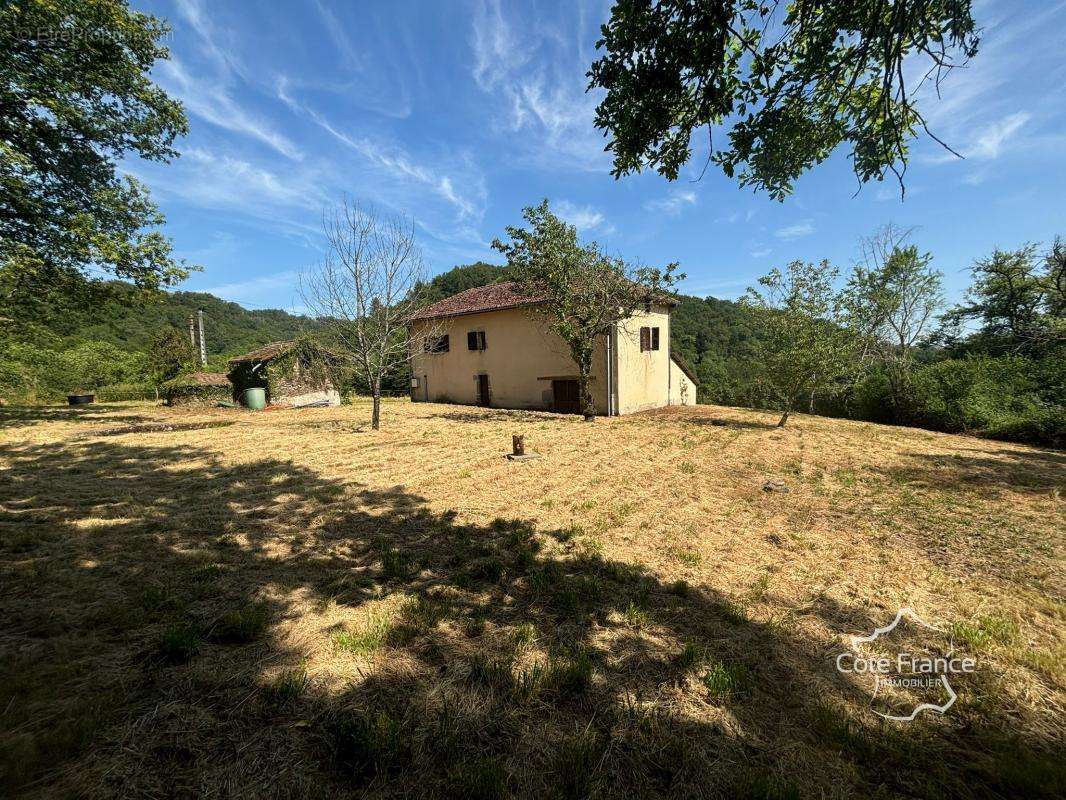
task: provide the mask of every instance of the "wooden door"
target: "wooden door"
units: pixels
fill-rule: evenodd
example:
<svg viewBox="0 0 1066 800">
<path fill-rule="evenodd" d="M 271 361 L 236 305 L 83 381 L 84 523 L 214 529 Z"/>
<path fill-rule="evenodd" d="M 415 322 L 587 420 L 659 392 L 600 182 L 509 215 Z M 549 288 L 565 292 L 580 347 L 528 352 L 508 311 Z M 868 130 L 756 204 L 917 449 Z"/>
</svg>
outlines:
<svg viewBox="0 0 1066 800">
<path fill-rule="evenodd" d="M 487 374 L 479 374 L 477 382 L 477 405 L 488 407 L 490 403 L 489 379 Z"/>
<path fill-rule="evenodd" d="M 553 410 L 558 413 L 569 413 L 576 414 L 581 413 L 581 404 L 578 380 L 552 380 L 553 396 Z"/>
</svg>

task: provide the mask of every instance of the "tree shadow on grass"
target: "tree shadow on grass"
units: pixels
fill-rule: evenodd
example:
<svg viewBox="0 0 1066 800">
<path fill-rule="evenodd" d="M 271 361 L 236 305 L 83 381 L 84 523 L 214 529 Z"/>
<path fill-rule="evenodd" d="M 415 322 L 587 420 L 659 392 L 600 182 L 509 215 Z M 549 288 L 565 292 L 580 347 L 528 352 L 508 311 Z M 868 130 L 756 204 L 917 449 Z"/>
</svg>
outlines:
<svg viewBox="0 0 1066 800">
<path fill-rule="evenodd" d="M 99 442 L 0 447 L 9 466 L 0 483 L 0 615 L 5 619 L 0 660 L 0 763 L 10 794 L 331 796 L 351 792 L 390 797 L 617 796 L 789 797 L 869 793 L 962 797 L 1057 792 L 1062 776 L 1051 741 L 1002 717 L 969 712 L 904 728 L 873 721 L 867 690 L 842 678 L 823 642 L 805 634 L 803 625 L 754 621 L 734 601 L 705 587 L 665 582 L 642 566 L 587 553 L 562 530 L 540 530 L 522 519 L 470 525 L 401 487 L 379 489 L 341 484 L 290 462 L 269 459 L 233 466 L 196 447 Z M 848 632 L 868 631 L 885 621 L 826 600 L 802 611 L 810 620 Z"/>
<path fill-rule="evenodd" d="M 120 422 L 134 423 L 154 421 L 153 417 L 131 413 L 117 413 L 130 409 L 127 405 L 111 403 L 96 403 L 86 406 L 14 406 L 0 409 L 0 426 L 13 428 L 30 426 L 45 422 L 70 422 L 81 423 Z"/>
<path fill-rule="evenodd" d="M 582 419 L 579 415 L 560 414 L 547 411 L 535 411 L 485 408 L 477 411 L 449 411 L 429 414 L 428 418 L 446 420 L 452 422 L 472 423 L 499 422 L 542 422 L 563 421 L 568 422 Z"/>
<path fill-rule="evenodd" d="M 666 418 L 682 418 L 686 424 L 714 427 L 741 429 L 775 430 L 779 427 L 775 423 L 749 419 L 737 419 L 718 416 L 713 414 L 709 408 L 696 406 L 670 406 L 668 407 L 641 412 L 634 416 L 652 419 L 657 417 Z"/>
<path fill-rule="evenodd" d="M 1016 448 L 995 450 L 962 448 L 948 452 L 906 452 L 900 454 L 907 461 L 901 466 L 887 467 L 881 470 L 895 481 L 913 483 L 934 488 L 970 488 L 995 491 L 1004 490 L 1039 493 L 1066 488 L 1066 453 L 1020 446 Z"/>
</svg>

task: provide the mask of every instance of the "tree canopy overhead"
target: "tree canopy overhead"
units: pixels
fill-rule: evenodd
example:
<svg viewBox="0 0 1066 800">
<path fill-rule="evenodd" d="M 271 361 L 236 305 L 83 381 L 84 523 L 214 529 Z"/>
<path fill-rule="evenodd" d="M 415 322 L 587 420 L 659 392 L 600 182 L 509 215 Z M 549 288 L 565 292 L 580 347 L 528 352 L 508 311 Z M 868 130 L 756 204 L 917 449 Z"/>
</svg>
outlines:
<svg viewBox="0 0 1066 800">
<path fill-rule="evenodd" d="M 170 56 L 162 41 L 170 28 L 154 17 L 130 10 L 124 0 L 25 0 L 0 7 L 0 302 L 12 316 L 35 304 L 69 300 L 90 285 L 89 276 L 103 274 L 126 280 L 146 290 L 175 284 L 189 271 L 171 256 L 171 242 L 155 228 L 163 221 L 146 188 L 133 178 L 118 175 L 117 162 L 131 153 L 148 160 L 166 161 L 176 155 L 172 141 L 188 129 L 183 108 L 150 80 L 150 70 L 157 60 Z"/>
<path fill-rule="evenodd" d="M 803 172 L 826 159 L 839 145 L 847 144 L 856 176 L 862 182 L 895 174 L 902 184 L 910 141 L 926 124 L 913 99 L 921 85 L 938 84 L 946 72 L 976 55 L 979 41 L 968 0 L 750 0 L 617 0 L 597 46 L 604 52 L 589 70 L 590 87 L 607 90 L 597 110 L 596 123 L 610 138 L 607 148 L 613 155 L 616 178 L 650 167 L 673 181 L 691 156 L 690 138 L 698 129 L 707 127 L 711 161 L 740 182 L 783 200 Z M 712 125 L 730 125 L 726 143 L 711 139 Z"/>
</svg>

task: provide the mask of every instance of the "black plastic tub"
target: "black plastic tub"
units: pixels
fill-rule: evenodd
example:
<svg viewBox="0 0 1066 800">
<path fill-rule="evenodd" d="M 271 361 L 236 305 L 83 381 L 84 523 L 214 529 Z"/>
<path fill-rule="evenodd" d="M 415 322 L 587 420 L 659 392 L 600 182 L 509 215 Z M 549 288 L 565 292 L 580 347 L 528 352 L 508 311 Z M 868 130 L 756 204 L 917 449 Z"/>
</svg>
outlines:
<svg viewBox="0 0 1066 800">
<path fill-rule="evenodd" d="M 93 394 L 71 394 L 67 396 L 68 404 L 72 406 L 78 405 L 89 404 L 94 401 L 95 395 Z"/>
</svg>

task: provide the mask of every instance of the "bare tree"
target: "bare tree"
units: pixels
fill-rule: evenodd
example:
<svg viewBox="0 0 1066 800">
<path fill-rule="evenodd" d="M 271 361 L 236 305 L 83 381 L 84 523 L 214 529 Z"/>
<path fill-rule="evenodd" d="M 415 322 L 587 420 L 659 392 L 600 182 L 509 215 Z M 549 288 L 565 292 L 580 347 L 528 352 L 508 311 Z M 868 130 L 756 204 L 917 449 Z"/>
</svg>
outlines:
<svg viewBox="0 0 1066 800">
<path fill-rule="evenodd" d="M 346 199 L 325 217 L 324 226 L 328 249 L 324 261 L 301 278 L 301 294 L 311 313 L 324 324 L 327 343 L 353 370 L 369 389 L 373 398 L 372 427 L 379 430 L 382 382 L 387 375 L 408 363 L 411 345 L 409 322 L 419 307 L 425 269 L 421 252 L 415 240 L 413 224 L 407 218 L 381 214 L 371 207 Z"/>
</svg>

